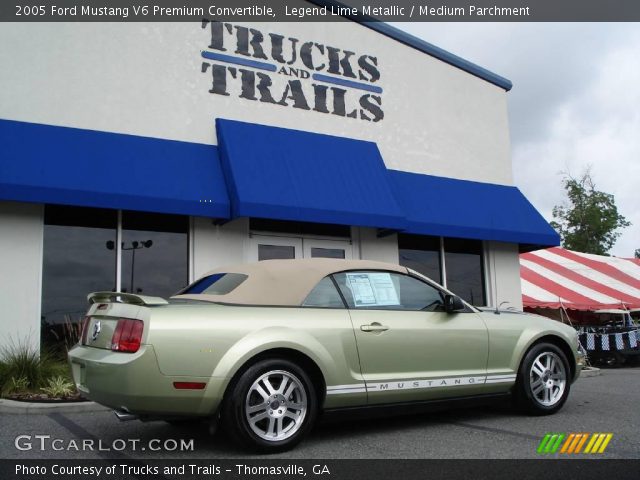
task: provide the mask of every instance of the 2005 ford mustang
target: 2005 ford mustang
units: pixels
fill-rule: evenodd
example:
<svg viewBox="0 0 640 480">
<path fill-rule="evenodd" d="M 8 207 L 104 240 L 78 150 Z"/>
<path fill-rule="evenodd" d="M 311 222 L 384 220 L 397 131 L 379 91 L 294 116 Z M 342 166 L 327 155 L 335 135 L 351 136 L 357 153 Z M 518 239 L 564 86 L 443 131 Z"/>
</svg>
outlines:
<svg viewBox="0 0 640 480">
<path fill-rule="evenodd" d="M 77 388 L 92 400 L 115 409 L 120 418 L 182 420 L 199 417 L 220 420 L 228 433 L 243 445 L 265 452 L 290 449 L 308 433 L 320 412 L 349 408 L 412 404 L 511 395 L 520 408 L 537 415 L 555 413 L 565 403 L 572 383 L 579 375 L 581 360 L 576 333 L 571 327 L 539 316 L 478 310 L 420 274 L 401 266 L 368 261 L 312 259 L 308 260 L 274 260 L 232 266 L 212 271 L 169 299 L 122 293 L 101 292 L 88 295 L 91 305 L 84 323 L 81 342 L 68 354 Z"/>
</svg>

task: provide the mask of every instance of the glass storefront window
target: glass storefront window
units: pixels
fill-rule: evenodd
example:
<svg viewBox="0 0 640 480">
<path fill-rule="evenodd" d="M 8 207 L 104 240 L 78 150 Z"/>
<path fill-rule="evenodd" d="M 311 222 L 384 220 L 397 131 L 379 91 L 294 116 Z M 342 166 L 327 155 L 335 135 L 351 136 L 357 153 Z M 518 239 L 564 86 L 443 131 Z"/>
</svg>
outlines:
<svg viewBox="0 0 640 480">
<path fill-rule="evenodd" d="M 483 257 L 483 246 L 482 241 L 461 239 L 445 238 L 444 240 L 445 262 L 447 281 L 447 288 L 452 291 L 471 304 L 477 306 L 486 306 L 484 282 Z"/>
<path fill-rule="evenodd" d="M 79 326 L 88 308 L 87 294 L 96 291 L 116 291 L 118 210 L 46 205 L 45 209 L 43 259 L 41 338 L 44 345 L 58 348 L 63 345 L 69 347 L 78 339 L 73 337 L 79 333 Z M 164 297 L 170 296 L 188 284 L 188 217 L 124 211 L 122 215 L 121 272 L 121 291 Z"/>
<path fill-rule="evenodd" d="M 188 217 L 183 216 L 123 211 L 122 216 L 122 269 L 121 284 L 123 292 L 164 297 L 169 297 L 188 285 Z"/>
<path fill-rule="evenodd" d="M 439 283 L 444 284 L 442 276 L 443 269 L 446 273 L 446 287 L 470 303 L 477 306 L 486 306 L 486 299 L 484 279 L 483 250 L 483 241 L 449 238 L 442 239 L 443 247 L 441 245 L 441 237 L 403 234 L 398 234 L 399 264 L 419 272 Z"/>
<path fill-rule="evenodd" d="M 87 294 L 96 291 L 115 291 L 116 252 L 105 248 L 106 242 L 116 240 L 117 212 L 112 210 L 58 206 L 46 206 L 44 221 L 42 296 L 41 319 L 43 344 L 49 345 L 63 342 L 74 326 L 79 325 L 87 310 Z"/>
<path fill-rule="evenodd" d="M 440 258 L 440 237 L 424 236 L 416 235 L 398 234 L 399 258 L 399 263 L 403 266 L 410 268 L 428 277 L 434 281 L 442 284 L 442 273 Z"/>
</svg>

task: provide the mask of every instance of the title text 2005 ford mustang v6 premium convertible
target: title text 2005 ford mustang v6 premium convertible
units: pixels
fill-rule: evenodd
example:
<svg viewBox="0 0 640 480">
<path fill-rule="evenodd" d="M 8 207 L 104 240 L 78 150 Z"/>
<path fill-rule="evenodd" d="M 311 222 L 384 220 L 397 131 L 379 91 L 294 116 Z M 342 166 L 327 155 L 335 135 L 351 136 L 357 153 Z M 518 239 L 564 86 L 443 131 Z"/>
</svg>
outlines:
<svg viewBox="0 0 640 480">
<path fill-rule="evenodd" d="M 204 417 L 219 418 L 226 430 L 243 445 L 265 451 L 289 449 L 305 436 L 322 410 L 486 397 L 510 394 L 521 408 L 533 414 L 550 414 L 560 409 L 568 397 L 571 382 L 579 375 L 580 356 L 576 333 L 571 327 L 539 316 L 479 311 L 419 274 L 401 266 L 367 261 L 313 259 L 309 260 L 272 260 L 217 269 L 204 276 L 167 301 L 161 298 L 106 292 L 89 294 L 91 305 L 85 322 L 81 342 L 68 353 L 77 388 L 94 401 L 116 409 L 119 414 L 143 419 Z"/>
</svg>

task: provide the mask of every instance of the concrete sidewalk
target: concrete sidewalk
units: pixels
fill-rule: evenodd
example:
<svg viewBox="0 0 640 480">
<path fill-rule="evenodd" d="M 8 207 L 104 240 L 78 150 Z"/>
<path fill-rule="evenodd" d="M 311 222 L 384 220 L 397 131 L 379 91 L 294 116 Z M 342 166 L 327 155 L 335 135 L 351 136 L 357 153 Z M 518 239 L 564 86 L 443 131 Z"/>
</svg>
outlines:
<svg viewBox="0 0 640 480">
<path fill-rule="evenodd" d="M 581 373 L 579 378 L 584 378 L 593 377 L 601 375 L 601 369 L 600 369 L 596 367 L 587 367 L 582 369 Z"/>
</svg>

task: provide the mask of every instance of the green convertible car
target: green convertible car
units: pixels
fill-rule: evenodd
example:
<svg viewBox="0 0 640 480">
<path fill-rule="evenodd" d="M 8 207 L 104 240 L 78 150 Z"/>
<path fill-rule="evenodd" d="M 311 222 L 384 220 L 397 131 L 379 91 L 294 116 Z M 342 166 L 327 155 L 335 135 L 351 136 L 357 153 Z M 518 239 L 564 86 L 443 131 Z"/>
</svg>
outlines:
<svg viewBox="0 0 640 480">
<path fill-rule="evenodd" d="M 405 267 L 370 261 L 312 259 L 308 260 L 274 260 L 217 268 L 169 299 L 103 291 L 88 295 L 91 305 L 85 320 L 81 342 L 70 351 L 69 358 L 77 388 L 92 400 L 115 409 L 119 419 L 161 419 L 177 421 L 200 418 L 222 423 L 228 433 L 244 446 L 264 451 L 281 451 L 292 447 L 308 433 L 320 413 L 343 409 L 397 405 L 401 411 L 409 404 L 478 399 L 511 395 L 520 408 L 535 415 L 554 413 L 563 406 L 582 363 L 575 329 L 558 322 L 534 315 L 478 310 L 425 277 Z"/>
</svg>

